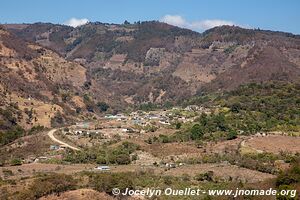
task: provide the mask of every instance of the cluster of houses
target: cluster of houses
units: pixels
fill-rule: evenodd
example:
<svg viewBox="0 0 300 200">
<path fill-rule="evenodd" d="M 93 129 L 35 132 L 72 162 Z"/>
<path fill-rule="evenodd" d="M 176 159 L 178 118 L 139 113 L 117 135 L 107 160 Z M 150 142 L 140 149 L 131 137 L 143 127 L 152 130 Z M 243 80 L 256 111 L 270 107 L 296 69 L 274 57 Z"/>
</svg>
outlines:
<svg viewBox="0 0 300 200">
<path fill-rule="evenodd" d="M 79 122 L 72 126 L 67 130 L 63 131 L 64 134 L 79 138 L 84 137 L 96 138 L 105 139 L 109 139 L 112 135 L 112 133 L 118 134 L 123 137 L 131 137 L 130 134 L 137 132 L 142 133 L 146 131 L 142 128 L 141 130 L 135 126 L 146 128 L 150 126 L 168 126 L 177 122 L 186 123 L 194 120 L 198 113 L 208 113 L 211 111 L 199 106 L 191 105 L 184 108 L 176 107 L 169 110 L 158 110 L 149 112 L 141 111 L 136 111 L 129 114 L 125 114 L 121 113 L 117 114 L 107 114 L 101 119 L 96 122 Z"/>
<path fill-rule="evenodd" d="M 193 112 L 204 113 L 202 112 L 209 114 L 210 110 L 206 108 L 200 106 L 194 105 L 190 105 L 184 108 L 176 107 L 172 108 L 172 110 L 165 110 L 149 112 L 142 111 L 138 111 L 132 112 L 128 115 L 122 114 L 118 114 L 114 115 L 110 114 L 105 116 L 104 118 L 106 119 L 110 119 L 119 121 L 128 122 L 131 124 L 136 125 L 147 126 L 151 121 L 155 121 L 163 125 L 170 125 L 172 121 L 180 121 L 184 123 L 192 120 L 187 117 L 179 115 L 174 114 L 173 110 L 180 110 L 188 112 Z"/>
<path fill-rule="evenodd" d="M 164 125 L 170 125 L 170 122 L 167 116 L 166 116 L 162 113 L 159 114 L 149 113 L 142 111 L 135 111 L 137 112 L 133 112 L 128 115 L 121 114 L 111 115 L 107 115 L 103 118 L 107 119 L 119 121 L 126 122 L 130 125 L 133 125 L 146 126 L 152 122 L 150 121 L 156 121 Z"/>
<path fill-rule="evenodd" d="M 170 123 L 169 118 L 164 114 L 166 113 L 153 114 L 155 113 L 149 113 L 141 112 L 143 113 L 135 112 L 130 114 L 130 119 L 132 124 L 137 125 L 146 126 L 150 124 L 151 122 L 155 121 L 161 124 L 166 125 L 170 125 Z"/>
<path fill-rule="evenodd" d="M 115 115 L 111 114 L 105 115 L 103 119 L 106 120 L 112 120 L 118 122 L 123 122 L 128 125 L 127 129 L 122 127 L 122 132 L 127 133 L 131 133 L 135 131 L 130 127 L 136 125 L 144 127 L 154 122 L 163 126 L 167 126 L 172 124 L 172 122 L 180 122 L 184 123 L 195 120 L 191 117 L 180 114 L 183 112 L 186 113 L 205 113 L 209 114 L 210 110 L 200 106 L 194 105 L 190 105 L 184 108 L 175 107 L 170 110 L 164 110 L 148 112 L 142 111 L 136 111 L 129 114 L 125 114 L 121 113 Z M 78 122 L 71 130 L 73 135 L 86 136 L 93 135 L 102 133 L 98 130 L 103 128 L 102 121 L 97 124 L 89 122 Z"/>
<path fill-rule="evenodd" d="M 97 135 L 101 135 L 100 129 L 99 131 L 98 128 L 96 128 L 95 124 L 90 122 L 79 122 L 74 125 L 68 128 L 68 130 L 63 130 L 63 133 L 66 134 L 70 134 L 78 137 L 82 136 L 83 137 L 87 137 Z"/>
<path fill-rule="evenodd" d="M 119 121 L 127 121 L 128 120 L 127 116 L 126 116 L 123 114 L 118 114 L 114 115 L 110 114 L 109 115 L 105 115 L 105 117 L 103 118 L 108 119 L 113 119 Z"/>
</svg>

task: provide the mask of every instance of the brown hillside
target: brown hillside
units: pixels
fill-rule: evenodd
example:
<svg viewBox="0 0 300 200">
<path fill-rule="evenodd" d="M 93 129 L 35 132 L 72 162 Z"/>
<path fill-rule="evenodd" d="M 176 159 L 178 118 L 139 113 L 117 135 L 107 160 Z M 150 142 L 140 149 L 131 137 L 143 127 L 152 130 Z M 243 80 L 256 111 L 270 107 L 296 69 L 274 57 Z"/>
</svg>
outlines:
<svg viewBox="0 0 300 200">
<path fill-rule="evenodd" d="M 216 90 L 231 90 L 242 84 L 253 82 L 261 82 L 273 80 L 294 81 L 298 79 L 300 62 L 299 56 L 300 52 L 300 37 L 289 33 L 247 29 L 234 26 L 221 26 L 206 31 L 202 34 L 155 21 L 130 24 L 108 24 L 97 22 L 74 28 L 58 25 L 38 23 L 25 26 L 5 25 L 9 30 L 22 38 L 53 49 L 66 58 L 83 64 L 87 70 L 87 80 L 88 84 L 84 91 L 90 94 L 94 99 L 109 102 L 112 106 L 123 107 L 128 104 L 151 102 L 156 103 L 171 102 L 175 103 L 191 96 L 204 89 Z"/>
<path fill-rule="evenodd" d="M 58 113 L 62 113 L 64 118 L 75 119 L 75 114 L 76 105 L 65 100 L 65 92 L 70 96 L 80 95 L 83 86 L 86 80 L 86 69 L 78 63 L 67 61 L 52 51 L 34 44 L 30 44 L 1 28 L 0 31 L 0 89 L 1 95 L 0 97 L 2 110 L 0 119 L 9 121 L 20 125 L 25 128 L 30 128 L 37 125 L 41 125 L 47 127 L 51 127 L 53 119 Z M 1 130 L 6 129 L 2 125 Z"/>
</svg>

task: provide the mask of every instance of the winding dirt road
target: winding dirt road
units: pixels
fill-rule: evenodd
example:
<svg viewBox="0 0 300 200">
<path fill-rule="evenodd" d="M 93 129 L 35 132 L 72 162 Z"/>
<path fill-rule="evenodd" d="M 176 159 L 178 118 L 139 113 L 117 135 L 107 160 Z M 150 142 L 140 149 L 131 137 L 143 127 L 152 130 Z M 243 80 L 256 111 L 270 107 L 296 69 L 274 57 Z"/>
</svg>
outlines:
<svg viewBox="0 0 300 200">
<path fill-rule="evenodd" d="M 81 150 L 68 144 L 56 138 L 55 138 L 54 134 L 57 130 L 58 129 L 53 129 L 49 131 L 48 134 L 48 135 L 52 141 L 56 142 L 64 146 L 74 150 L 77 151 Z"/>
</svg>

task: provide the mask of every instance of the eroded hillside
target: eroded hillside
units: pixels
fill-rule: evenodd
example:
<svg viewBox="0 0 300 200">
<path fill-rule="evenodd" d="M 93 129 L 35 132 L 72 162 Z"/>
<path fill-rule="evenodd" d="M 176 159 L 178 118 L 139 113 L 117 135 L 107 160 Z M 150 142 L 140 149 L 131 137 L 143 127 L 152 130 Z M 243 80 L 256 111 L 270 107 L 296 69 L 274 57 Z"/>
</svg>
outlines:
<svg viewBox="0 0 300 200">
<path fill-rule="evenodd" d="M 202 34 L 162 23 L 154 22 L 139 22 L 132 24 L 108 24 L 97 22 L 74 28 L 66 26 L 40 23 L 25 25 L 5 25 L 8 29 L 23 39 L 34 42 L 54 50 L 67 59 L 83 64 L 87 70 L 87 80 L 85 90 L 92 98 L 99 99 L 119 108 L 132 104 L 149 102 L 160 104 L 167 102 L 176 103 L 204 90 L 231 90 L 242 84 L 254 82 L 260 83 L 272 80 L 297 81 L 300 74 L 300 62 L 299 58 L 300 40 L 299 36 L 286 33 L 245 29 L 233 26 L 224 26 L 211 29 Z"/>
<path fill-rule="evenodd" d="M 0 111 L 1 125 L 0 130 L 11 130 L 18 126 L 28 129 L 38 126 L 50 127 L 65 122 L 72 121 L 80 116 L 76 113 L 76 109 L 80 108 L 78 101 L 83 101 L 82 96 L 82 88 L 86 80 L 86 69 L 80 64 L 66 60 L 54 52 L 38 45 L 26 42 L 2 28 L 0 30 L 0 96 L 1 106 Z"/>
</svg>

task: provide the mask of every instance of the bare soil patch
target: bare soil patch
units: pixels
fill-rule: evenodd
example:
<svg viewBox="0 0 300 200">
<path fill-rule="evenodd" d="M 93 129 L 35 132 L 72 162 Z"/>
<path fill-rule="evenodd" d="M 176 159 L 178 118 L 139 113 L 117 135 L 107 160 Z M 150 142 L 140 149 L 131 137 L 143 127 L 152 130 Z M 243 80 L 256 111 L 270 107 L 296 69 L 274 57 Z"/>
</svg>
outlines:
<svg viewBox="0 0 300 200">
<path fill-rule="evenodd" d="M 282 152 L 288 152 L 295 153 L 300 152 L 300 137 L 285 136 L 277 135 L 267 135 L 269 136 L 261 137 L 256 137 L 252 138 L 245 142 L 245 145 L 251 148 L 262 151 L 267 152 L 274 153 L 276 154 Z"/>
<path fill-rule="evenodd" d="M 199 164 L 197 165 L 187 165 L 180 167 L 172 169 L 171 169 L 165 173 L 168 175 L 177 176 L 181 176 L 185 174 L 187 174 L 193 177 L 199 174 L 205 173 L 209 171 L 213 171 L 215 177 L 222 180 L 233 180 L 252 183 L 253 182 L 258 182 L 266 180 L 266 179 L 275 178 L 275 176 L 270 174 L 260 172 L 253 170 L 248 169 L 239 167 L 234 165 L 226 164 Z"/>
<path fill-rule="evenodd" d="M 170 156 L 174 155 L 175 157 L 176 155 L 191 154 L 200 153 L 201 151 L 195 146 L 187 144 L 177 143 L 168 143 L 164 144 L 160 143 L 155 143 L 157 144 L 153 144 L 145 146 L 145 151 L 150 153 L 155 156 L 161 158 L 166 156 Z"/>
</svg>

